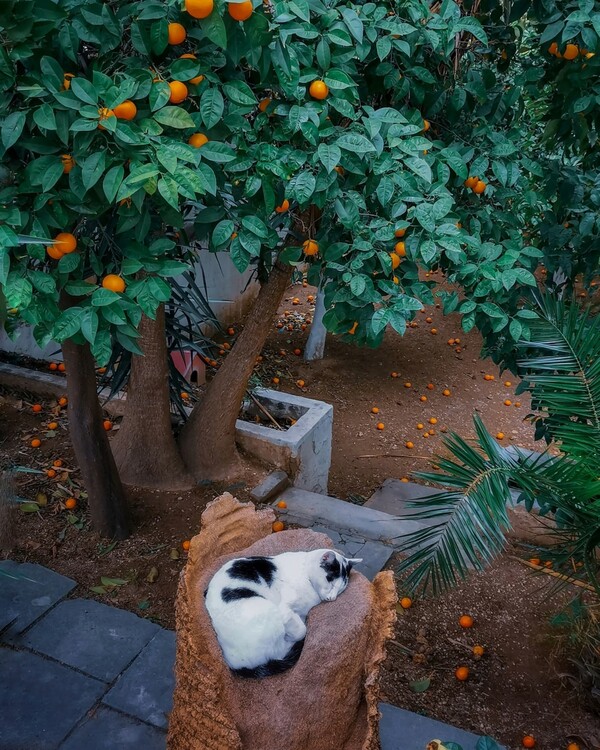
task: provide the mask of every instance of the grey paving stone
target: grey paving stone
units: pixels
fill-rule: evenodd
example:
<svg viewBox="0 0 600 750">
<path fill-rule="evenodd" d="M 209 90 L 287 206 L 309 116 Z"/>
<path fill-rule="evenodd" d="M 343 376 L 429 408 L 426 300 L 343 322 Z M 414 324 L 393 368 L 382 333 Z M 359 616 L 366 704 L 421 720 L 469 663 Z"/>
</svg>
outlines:
<svg viewBox="0 0 600 750">
<path fill-rule="evenodd" d="M 3 385 L 44 395 L 61 396 L 66 393 L 66 378 L 39 371 L 6 363 L 0 363 L 0 383 Z"/>
<path fill-rule="evenodd" d="M 380 722 L 380 730 L 381 750 L 424 750 L 429 742 L 433 739 L 457 743 L 465 750 L 474 750 L 479 736 L 418 714 L 407 711 L 382 702 L 379 707 L 382 714 Z"/>
<path fill-rule="evenodd" d="M 278 470 L 270 473 L 261 483 L 251 490 L 250 495 L 252 499 L 258 502 L 267 502 L 273 497 L 283 491 L 290 484 L 290 480 L 286 472 L 282 470 Z"/>
<path fill-rule="evenodd" d="M 105 684 L 42 657 L 28 652 L 0 648 L 0 744 L 2 750 L 55 750 L 71 729 L 97 701 L 105 690 Z"/>
<path fill-rule="evenodd" d="M 318 524 L 316 524 L 311 527 L 313 531 L 327 535 L 335 546 L 343 542 L 341 534 L 337 531 Z"/>
<path fill-rule="evenodd" d="M 60 750 L 166 750 L 166 734 L 162 731 L 105 707 L 101 707 L 72 733 L 64 743 L 60 745 Z"/>
<path fill-rule="evenodd" d="M 371 581 L 387 562 L 393 552 L 393 548 L 378 542 L 367 540 L 362 548 L 357 552 L 356 556 L 364 558 L 362 562 L 356 565 L 356 569 Z"/>
<path fill-rule="evenodd" d="M 175 635 L 173 631 L 161 630 L 148 644 L 119 678 L 116 683 L 103 699 L 104 703 L 142 720 L 165 729 L 168 723 L 167 717 L 172 707 L 172 700 L 174 685 Z"/>
<path fill-rule="evenodd" d="M 365 507 L 377 510 L 393 515 L 407 517 L 418 513 L 418 509 L 408 507 L 408 502 L 418 501 L 439 493 L 440 491 L 430 487 L 426 487 L 413 482 L 403 482 L 397 479 L 387 479 L 365 503 Z M 437 518 L 420 521 L 425 524 L 430 523 L 437 524 L 441 520 Z"/>
<path fill-rule="evenodd" d="M 26 628 L 69 593 L 77 585 L 74 581 L 36 564 L 24 563 L 20 564 L 12 561 L 1 561 L 0 566 L 0 640 L 8 641 Z"/>
<path fill-rule="evenodd" d="M 61 662 L 107 682 L 116 678 L 155 635 L 159 630 L 158 626 L 131 613 L 90 600 L 76 599 L 62 602 L 37 623 L 18 643 L 54 658 Z"/>
<path fill-rule="evenodd" d="M 291 486 L 279 496 L 274 504 L 281 499 L 286 501 L 288 509 L 276 511 L 283 517 L 299 521 L 301 525 L 311 527 L 318 524 L 357 536 L 376 541 L 400 543 L 402 536 L 425 527 L 422 522 L 400 519 L 386 513 L 367 507 L 357 505 L 324 495 L 314 493 Z"/>
</svg>

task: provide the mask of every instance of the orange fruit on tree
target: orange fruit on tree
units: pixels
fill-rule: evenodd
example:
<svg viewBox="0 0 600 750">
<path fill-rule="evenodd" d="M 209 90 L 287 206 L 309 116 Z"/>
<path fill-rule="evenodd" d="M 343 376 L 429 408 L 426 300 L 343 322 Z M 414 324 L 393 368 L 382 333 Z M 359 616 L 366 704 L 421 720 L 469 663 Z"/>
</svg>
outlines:
<svg viewBox="0 0 600 750">
<path fill-rule="evenodd" d="M 265 112 L 268 107 L 271 103 L 272 100 L 269 98 L 264 98 L 259 102 L 258 107 L 261 112 Z"/>
<path fill-rule="evenodd" d="M 350 335 L 354 335 L 358 327 L 358 323 L 359 322 L 355 321 L 352 326 L 351 329 L 350 328 L 348 332 Z M 302 330 L 305 330 L 305 326 L 301 326 Z"/>
<path fill-rule="evenodd" d="M 484 182 L 480 180 L 477 182 L 472 189 L 475 194 L 481 194 L 485 191 L 487 186 L 485 182 Z"/>
<path fill-rule="evenodd" d="M 184 7 L 188 14 L 195 18 L 200 19 L 206 18 L 212 13 L 214 6 L 214 0 L 185 0 Z"/>
<path fill-rule="evenodd" d="M 137 108 L 134 102 L 128 99 L 113 108 L 114 115 L 119 119 L 130 121 L 134 119 L 137 113 Z"/>
<path fill-rule="evenodd" d="M 552 55 L 556 55 L 558 52 L 558 45 L 556 41 L 550 45 L 548 49 L 548 53 Z"/>
<path fill-rule="evenodd" d="M 283 522 L 281 521 L 275 521 L 272 525 L 272 531 L 275 532 L 279 532 L 284 530 L 285 526 Z"/>
<path fill-rule="evenodd" d="M 412 605 L 412 599 L 408 597 L 404 597 L 400 600 L 400 604 L 403 609 L 407 609 L 411 607 Z"/>
<path fill-rule="evenodd" d="M 53 422 L 48 423 L 48 426 L 47 424 L 49 430 L 56 430 L 58 427 L 58 423 L 53 421 Z"/>
<path fill-rule="evenodd" d="M 102 121 L 111 118 L 115 116 L 114 111 L 111 109 L 104 107 L 98 109 L 99 121 L 98 128 L 104 130 L 104 126 L 102 125 Z"/>
<path fill-rule="evenodd" d="M 40 447 L 41 443 L 41 440 L 37 438 L 33 438 L 30 443 L 31 447 L 36 448 Z"/>
<path fill-rule="evenodd" d="M 281 500 L 277 503 L 277 507 L 281 509 L 283 509 L 287 508 L 287 504 L 285 500 Z"/>
<path fill-rule="evenodd" d="M 288 211 L 289 209 L 290 204 L 288 199 L 284 199 L 281 205 L 276 207 L 275 209 L 276 213 L 283 213 Z"/>
<path fill-rule="evenodd" d="M 61 154 L 61 158 L 63 166 L 63 173 L 66 174 L 70 173 L 70 172 L 76 163 L 73 157 L 69 154 Z"/>
<path fill-rule="evenodd" d="M 391 258 L 392 268 L 394 271 L 400 264 L 400 258 L 394 251 L 393 253 L 389 253 L 389 257 Z"/>
<path fill-rule="evenodd" d="M 426 119 L 424 119 L 423 122 L 423 131 L 426 132 L 430 129 L 431 126 L 429 121 Z"/>
<path fill-rule="evenodd" d="M 191 544 L 190 540 L 183 540 L 182 543 L 182 547 L 184 551 L 188 551 L 190 548 Z"/>
<path fill-rule="evenodd" d="M 171 45 L 177 45 L 182 43 L 185 41 L 187 34 L 185 27 L 179 23 L 168 23 L 168 43 Z"/>
<path fill-rule="evenodd" d="M 313 256 L 317 254 L 319 250 L 319 245 L 315 240 L 309 239 L 304 242 L 302 247 L 305 255 L 309 256 Z"/>
<path fill-rule="evenodd" d="M 103 426 L 106 431 L 108 431 L 112 430 L 113 424 L 110 420 L 104 420 L 103 422 Z"/>
<path fill-rule="evenodd" d="M 459 619 L 459 625 L 464 628 L 469 628 L 473 626 L 474 622 L 473 618 L 469 615 L 462 615 Z"/>
<path fill-rule="evenodd" d="M 344 176 L 345 175 L 345 171 L 343 167 L 339 165 L 338 165 L 334 167 L 334 171 L 336 171 L 340 176 Z"/>
<path fill-rule="evenodd" d="M 384 430 L 385 428 L 385 427 L 384 423 L 381 422 L 376 425 L 376 426 L 378 430 Z"/>
<path fill-rule="evenodd" d="M 75 251 L 77 244 L 77 240 L 73 234 L 66 232 L 62 232 L 55 236 L 53 245 L 51 247 L 62 254 L 67 254 Z"/>
<path fill-rule="evenodd" d="M 473 189 L 477 183 L 478 181 L 478 177 L 474 176 L 469 176 L 464 182 L 464 186 L 468 188 L 469 189 Z"/>
<path fill-rule="evenodd" d="M 576 58 L 579 54 L 579 49 L 577 45 L 570 43 L 566 45 L 565 50 L 563 54 L 563 58 L 567 60 L 572 60 Z"/>
<path fill-rule="evenodd" d="M 125 281 L 119 276 L 115 274 L 108 274 L 102 281 L 102 287 L 109 290 L 117 293 L 121 293 L 125 290 L 126 286 Z"/>
<path fill-rule="evenodd" d="M 475 645 L 472 650 L 473 653 L 476 658 L 479 658 L 483 656 L 485 651 L 484 647 L 479 645 Z"/>
<path fill-rule="evenodd" d="M 400 238 L 404 237 L 406 230 L 405 228 L 400 228 L 395 230 L 395 237 Z"/>
<path fill-rule="evenodd" d="M 68 399 L 65 397 L 61 397 L 60 399 L 59 397 L 58 404 L 61 406 L 66 406 L 68 402 Z"/>
<path fill-rule="evenodd" d="M 528 748 L 530 749 L 535 747 L 536 743 L 535 738 L 531 735 L 525 735 L 522 740 L 522 743 L 523 747 Z"/>
<path fill-rule="evenodd" d="M 455 674 L 456 679 L 460 681 L 466 681 L 469 676 L 469 668 L 465 666 L 461 666 L 456 669 Z"/>
<path fill-rule="evenodd" d="M 329 88 L 325 82 L 321 80 L 314 80 L 310 85 L 309 90 L 309 94 L 314 98 L 318 100 L 323 100 L 327 97 L 329 92 Z"/>
<path fill-rule="evenodd" d="M 71 85 L 71 79 L 75 77 L 75 74 L 67 72 L 68 73 L 64 73 L 63 80 L 63 89 L 65 90 L 69 90 Z"/>
<path fill-rule="evenodd" d="M 209 141 L 208 137 L 202 133 L 193 133 L 188 140 L 188 144 L 196 148 L 200 148 L 204 145 Z"/>
<path fill-rule="evenodd" d="M 169 102 L 173 104 L 178 104 L 182 102 L 186 99 L 188 95 L 188 91 L 187 86 L 183 83 L 179 81 L 172 81 L 167 83 L 170 89 L 170 93 Z"/>
<path fill-rule="evenodd" d="M 236 3 L 232 2 L 228 2 L 228 11 L 230 16 L 235 20 L 243 22 L 249 19 L 253 11 L 253 6 L 251 0 L 245 0 L 242 2 Z"/>
<path fill-rule="evenodd" d="M 71 510 L 75 509 L 77 505 L 77 500 L 73 497 L 69 497 L 65 502 L 65 508 Z"/>
<path fill-rule="evenodd" d="M 395 246 L 394 251 L 397 255 L 401 257 L 406 257 L 405 243 L 401 241 L 398 241 Z"/>
<path fill-rule="evenodd" d="M 38 413 L 42 411 L 42 407 L 41 404 L 35 404 L 32 406 L 32 410 L 34 413 Z"/>
</svg>

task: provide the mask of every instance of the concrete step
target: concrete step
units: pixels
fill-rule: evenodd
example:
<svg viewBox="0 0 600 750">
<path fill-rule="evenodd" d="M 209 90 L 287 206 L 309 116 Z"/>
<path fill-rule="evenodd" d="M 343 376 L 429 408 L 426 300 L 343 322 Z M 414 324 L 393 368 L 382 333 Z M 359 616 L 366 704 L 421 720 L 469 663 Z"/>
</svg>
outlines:
<svg viewBox="0 0 600 750">
<path fill-rule="evenodd" d="M 439 489 L 428 487 L 412 482 L 403 482 L 397 479 L 390 478 L 385 481 L 366 502 L 363 506 L 396 516 L 409 517 L 418 513 L 420 509 L 408 507 L 410 502 L 424 500 L 440 493 Z M 421 523 L 429 525 L 432 520 L 422 520 Z M 439 523 L 439 519 L 432 519 L 435 523 Z"/>
<path fill-rule="evenodd" d="M 285 510 L 277 509 L 278 514 L 286 517 L 287 521 L 311 528 L 318 523 L 322 526 L 393 546 L 397 546 L 403 536 L 426 527 L 423 522 L 397 518 L 393 515 L 371 508 L 350 503 L 331 497 L 291 487 L 282 492 L 272 504 L 276 505 L 281 500 L 285 500 L 288 506 Z"/>
</svg>

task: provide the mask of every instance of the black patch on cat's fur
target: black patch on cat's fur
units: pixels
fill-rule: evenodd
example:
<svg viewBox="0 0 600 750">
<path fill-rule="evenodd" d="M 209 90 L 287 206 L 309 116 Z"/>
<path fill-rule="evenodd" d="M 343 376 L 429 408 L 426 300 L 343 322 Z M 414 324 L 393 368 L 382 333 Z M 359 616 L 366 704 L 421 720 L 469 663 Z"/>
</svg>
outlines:
<svg viewBox="0 0 600 750">
<path fill-rule="evenodd" d="M 347 573 L 346 566 L 342 567 L 335 554 L 331 560 L 321 560 L 321 566 L 326 573 L 326 581 L 331 582 L 340 577 L 347 578 Z"/>
<path fill-rule="evenodd" d="M 237 600 L 255 597 L 264 598 L 260 594 L 253 590 L 245 587 L 231 588 L 226 587 L 222 589 L 221 595 L 222 599 L 226 604 Z"/>
<path fill-rule="evenodd" d="M 231 669 L 232 673 L 239 677 L 248 678 L 261 678 L 283 673 L 295 665 L 300 657 L 304 643 L 304 638 L 294 644 L 283 659 L 277 660 L 272 660 L 255 668 L 249 668 Z"/>
<path fill-rule="evenodd" d="M 253 582 L 259 584 L 264 581 L 269 587 L 273 580 L 276 567 L 275 563 L 268 557 L 262 557 L 256 556 L 236 560 L 228 570 L 228 575 L 232 578 L 236 578 Z"/>
</svg>

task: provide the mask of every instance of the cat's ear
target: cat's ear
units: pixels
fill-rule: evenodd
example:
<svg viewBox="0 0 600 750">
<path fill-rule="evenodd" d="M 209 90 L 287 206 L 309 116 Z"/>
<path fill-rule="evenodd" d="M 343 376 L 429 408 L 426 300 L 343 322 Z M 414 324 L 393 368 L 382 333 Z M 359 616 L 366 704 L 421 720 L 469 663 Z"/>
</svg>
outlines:
<svg viewBox="0 0 600 750">
<path fill-rule="evenodd" d="M 322 563 L 331 563 L 335 558 L 335 553 L 332 551 L 327 551 L 322 555 L 321 560 Z"/>
<path fill-rule="evenodd" d="M 357 564 L 363 561 L 363 559 L 361 558 L 355 558 L 347 559 L 349 558 L 346 559 L 348 566 L 348 571 L 352 570 L 353 565 Z"/>
</svg>

